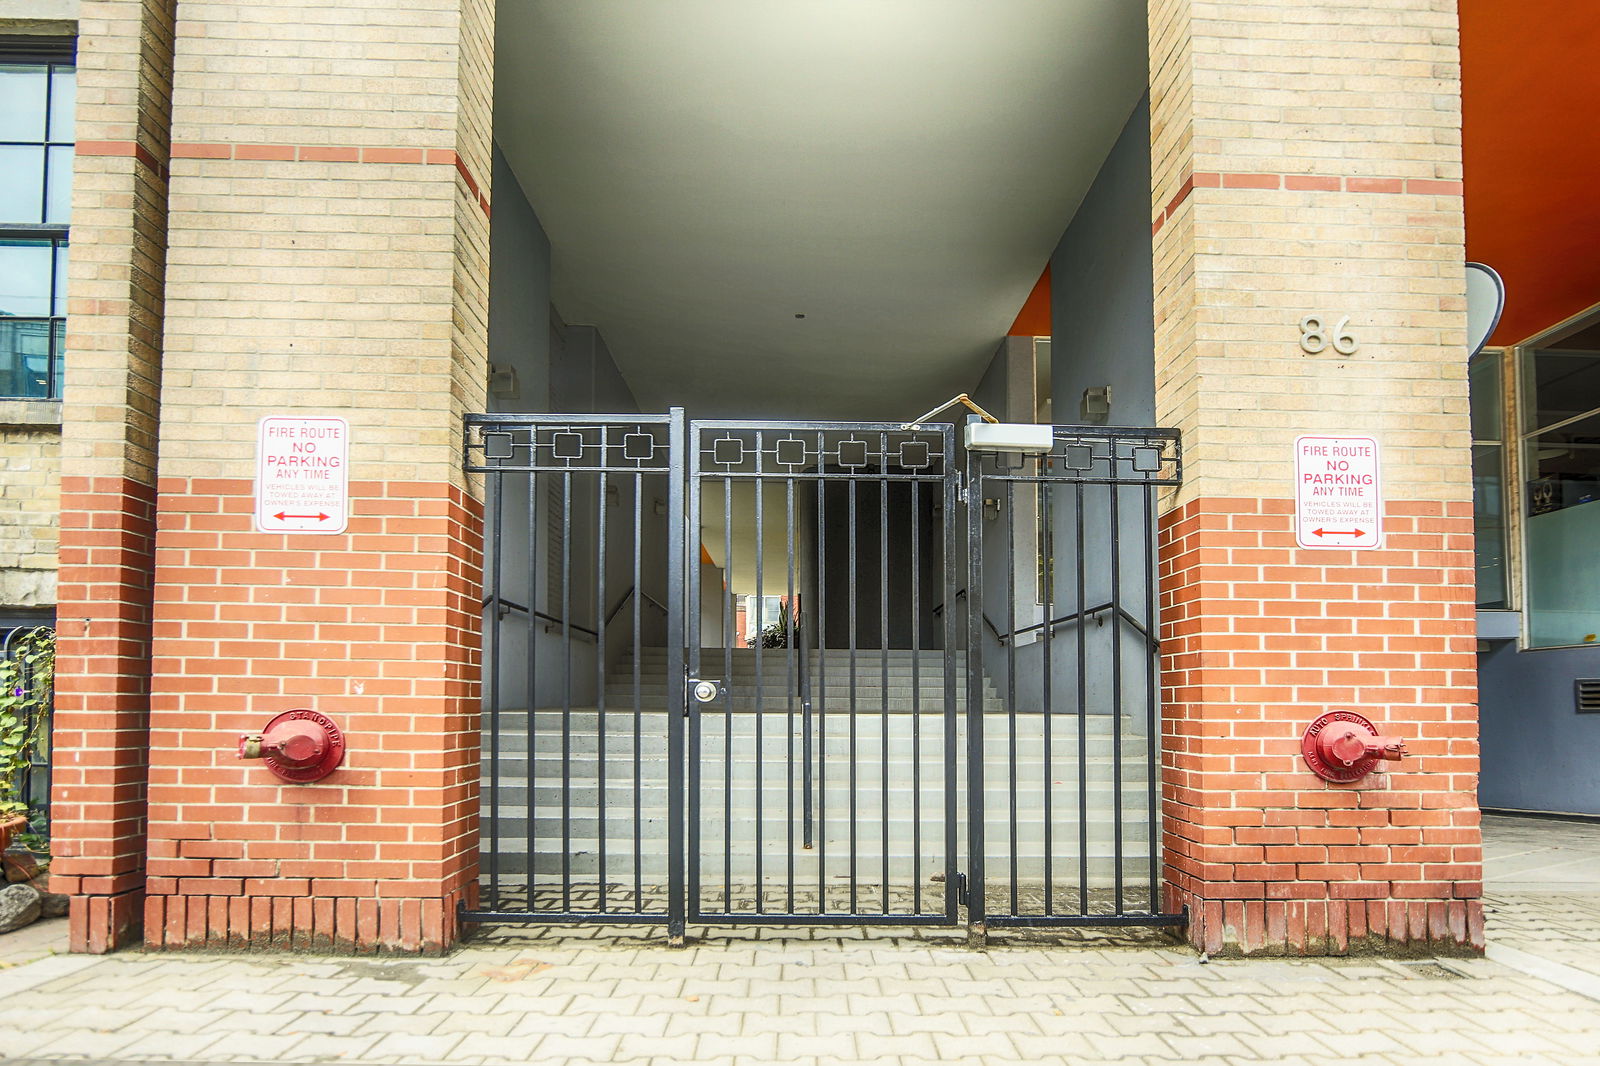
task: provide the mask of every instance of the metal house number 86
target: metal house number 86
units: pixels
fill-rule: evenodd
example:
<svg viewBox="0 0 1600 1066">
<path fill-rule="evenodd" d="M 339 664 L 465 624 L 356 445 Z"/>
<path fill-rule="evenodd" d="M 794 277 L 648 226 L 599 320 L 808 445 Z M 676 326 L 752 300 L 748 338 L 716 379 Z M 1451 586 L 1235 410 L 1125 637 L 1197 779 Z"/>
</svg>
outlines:
<svg viewBox="0 0 1600 1066">
<path fill-rule="evenodd" d="M 1336 352 L 1346 355 L 1352 354 L 1357 350 L 1358 342 L 1347 329 L 1349 316 L 1343 317 L 1329 330 L 1319 316 L 1311 315 L 1300 320 L 1300 347 L 1309 354 L 1317 354 L 1326 349 L 1330 343 Z"/>
</svg>

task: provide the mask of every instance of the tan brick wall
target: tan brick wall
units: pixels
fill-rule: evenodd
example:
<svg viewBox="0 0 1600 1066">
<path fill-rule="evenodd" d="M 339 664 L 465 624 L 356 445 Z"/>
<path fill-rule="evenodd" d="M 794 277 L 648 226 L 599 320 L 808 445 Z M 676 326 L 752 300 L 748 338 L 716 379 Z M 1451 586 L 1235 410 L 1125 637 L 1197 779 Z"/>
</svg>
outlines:
<svg viewBox="0 0 1600 1066">
<path fill-rule="evenodd" d="M 1397 499 L 1468 500 L 1467 417 L 1458 58 L 1453 0 L 1338 0 L 1285 17 L 1282 3 L 1203 4 L 1186 0 L 1153 0 L 1151 7 L 1153 216 L 1156 232 L 1157 332 L 1169 371 L 1157 377 L 1162 422 L 1183 429 L 1189 484 L 1181 498 L 1204 492 L 1257 497 L 1283 494 L 1291 476 L 1291 440 L 1299 433 L 1342 432 L 1379 436 L 1390 495 Z M 1333 322 L 1346 315 L 1360 348 L 1350 357 L 1301 351 L 1299 322 L 1310 314 Z"/>
<path fill-rule="evenodd" d="M 177 477 L 249 475 L 253 461 L 255 422 L 264 414 L 294 410 L 341 414 L 352 420 L 352 470 L 355 477 L 462 482 L 458 452 L 461 413 L 481 408 L 486 377 L 490 94 L 492 77 L 492 4 L 449 0 L 403 5 L 371 1 L 348 5 L 296 3 L 186 4 L 181 7 L 173 115 L 172 244 L 167 287 L 167 408 L 163 413 L 163 475 Z"/>
<path fill-rule="evenodd" d="M 56 577 L 60 491 L 60 431 L 54 426 L 9 425 L 0 420 L 0 504 L 0 605 L 19 606 L 54 605 L 56 598 Z"/>
</svg>

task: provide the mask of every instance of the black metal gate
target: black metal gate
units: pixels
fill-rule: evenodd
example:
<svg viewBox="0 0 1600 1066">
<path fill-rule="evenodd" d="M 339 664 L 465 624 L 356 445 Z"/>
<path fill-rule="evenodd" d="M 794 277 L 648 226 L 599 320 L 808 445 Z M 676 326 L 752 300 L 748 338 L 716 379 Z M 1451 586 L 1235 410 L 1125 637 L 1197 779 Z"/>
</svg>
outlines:
<svg viewBox="0 0 1600 1066">
<path fill-rule="evenodd" d="M 952 534 L 956 510 L 953 426 L 938 425 L 916 430 L 885 424 L 696 421 L 690 425 L 690 531 L 714 531 L 689 579 L 691 700 L 689 723 L 689 919 L 720 923 L 793 922 L 955 923 L 957 917 L 957 706 L 960 659 L 952 618 L 932 613 L 952 590 L 957 570 Z"/>
<path fill-rule="evenodd" d="M 1173 432 L 1057 427 L 1050 456 L 966 455 L 963 477 L 954 425 L 685 420 L 679 408 L 665 415 L 474 415 L 467 420 L 466 470 L 485 479 L 485 605 L 479 905 L 462 913 L 467 921 L 662 923 L 676 940 L 688 924 L 909 924 L 1012 924 L 1174 924 L 1180 917 L 1160 913 L 1154 494 L 1178 481 L 1178 442 Z"/>
<path fill-rule="evenodd" d="M 970 845 L 968 921 L 975 929 L 1011 925 L 1174 925 L 1183 917 L 1161 912 L 1159 637 L 1155 511 L 1159 489 L 1178 485 L 1182 471 L 1178 434 L 1167 430 L 1057 426 L 1047 456 L 967 453 L 969 576 L 969 657 L 999 683 L 999 703 L 986 705 L 973 687 L 967 760 L 969 795 L 982 798 L 967 811 Z"/>
</svg>

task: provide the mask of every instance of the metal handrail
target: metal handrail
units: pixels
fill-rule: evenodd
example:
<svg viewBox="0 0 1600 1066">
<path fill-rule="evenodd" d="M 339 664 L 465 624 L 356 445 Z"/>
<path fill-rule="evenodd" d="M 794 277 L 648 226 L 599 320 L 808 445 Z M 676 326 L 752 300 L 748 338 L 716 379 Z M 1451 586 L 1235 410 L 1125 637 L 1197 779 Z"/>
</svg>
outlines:
<svg viewBox="0 0 1600 1066">
<path fill-rule="evenodd" d="M 1019 636 L 1048 629 L 1053 633 L 1057 628 L 1077 620 L 1081 615 L 1078 611 L 1049 620 L 1013 630 L 1009 633 L 1001 633 L 987 615 L 980 610 L 983 621 L 997 640 L 1002 646 Z M 1144 637 L 1151 647 L 1159 647 L 1159 640 L 1151 635 L 1145 625 L 1118 604 L 1116 608 L 1118 615 Z M 1112 600 L 1095 606 L 1086 608 L 1080 613 L 1083 618 L 1095 618 L 1113 608 Z M 946 605 L 942 603 L 933 609 L 934 617 L 940 616 Z M 967 598 L 967 589 L 961 589 L 954 595 L 956 599 Z"/>
<path fill-rule="evenodd" d="M 1008 636 L 1014 638 L 1018 636 L 1048 628 L 1053 632 L 1057 628 L 1079 618 L 1079 612 L 1074 613 L 1015 630 Z M 1159 641 L 1151 636 L 1145 625 L 1119 605 L 1115 606 L 1118 614 L 1154 647 L 1159 645 Z M 1112 608 L 1113 602 L 1108 602 L 1084 609 L 1082 616 L 1086 618 L 1094 618 Z"/>
<path fill-rule="evenodd" d="M 502 597 L 490 597 L 483 600 L 483 606 L 486 608 L 493 604 L 497 605 L 497 613 L 502 617 L 509 612 L 517 612 L 545 622 L 549 626 L 558 626 L 576 631 L 598 641 L 599 634 L 596 630 L 576 623 L 570 623 L 564 620 Z"/>
<path fill-rule="evenodd" d="M 609 626 L 629 600 L 636 594 L 644 601 L 659 610 L 665 615 L 670 615 L 669 609 L 651 596 L 636 586 L 632 586 L 622 596 L 607 614 L 605 618 L 603 628 Z"/>
<path fill-rule="evenodd" d="M 985 625 L 996 639 L 1003 645 L 1007 639 L 1007 635 L 1001 633 L 997 626 L 990 620 L 986 613 L 980 609 L 980 615 Z M 932 615 L 936 618 L 941 616 L 947 604 L 941 603 L 932 609 Z M 954 595 L 953 599 L 962 599 L 967 598 L 967 589 L 961 589 Z"/>
</svg>

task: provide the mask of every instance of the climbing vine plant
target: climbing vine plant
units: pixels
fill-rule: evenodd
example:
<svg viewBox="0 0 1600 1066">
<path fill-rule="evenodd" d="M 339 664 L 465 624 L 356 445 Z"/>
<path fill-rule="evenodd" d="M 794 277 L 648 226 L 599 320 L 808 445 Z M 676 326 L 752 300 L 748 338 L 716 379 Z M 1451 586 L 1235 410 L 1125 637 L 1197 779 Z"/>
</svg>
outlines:
<svg viewBox="0 0 1600 1066">
<path fill-rule="evenodd" d="M 31 812 L 24 790 L 30 765 L 47 755 L 53 698 L 56 642 L 54 631 L 44 626 L 14 634 L 0 660 L 0 817 Z"/>
</svg>

